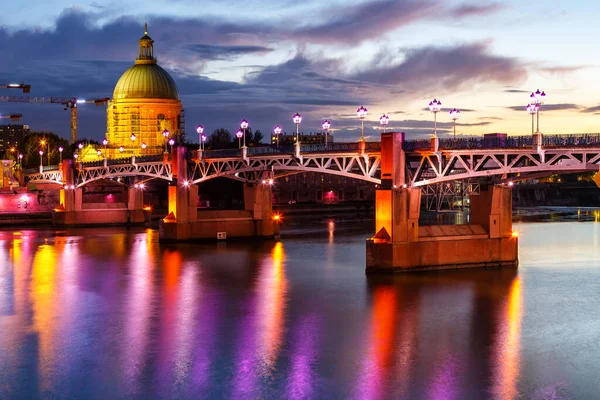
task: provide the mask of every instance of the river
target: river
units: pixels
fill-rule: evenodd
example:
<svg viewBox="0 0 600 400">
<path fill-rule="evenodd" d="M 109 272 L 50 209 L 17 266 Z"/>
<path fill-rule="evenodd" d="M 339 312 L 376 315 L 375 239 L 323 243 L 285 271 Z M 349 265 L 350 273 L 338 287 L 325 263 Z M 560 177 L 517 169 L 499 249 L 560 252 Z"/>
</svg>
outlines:
<svg viewBox="0 0 600 400">
<path fill-rule="evenodd" d="M 548 399 L 586 399 L 599 397 L 600 341 L 600 222 L 515 223 L 521 245 L 519 270 L 478 270 L 376 277 L 365 276 L 365 238 L 372 233 L 372 224 L 331 220 L 305 226 L 290 224 L 281 242 L 158 245 L 158 231 L 112 228 L 59 231 L 43 230 L 0 231 L 0 399 L 72 398 L 79 399 L 213 399 L 306 399 L 321 398 L 358 399 Z"/>
</svg>

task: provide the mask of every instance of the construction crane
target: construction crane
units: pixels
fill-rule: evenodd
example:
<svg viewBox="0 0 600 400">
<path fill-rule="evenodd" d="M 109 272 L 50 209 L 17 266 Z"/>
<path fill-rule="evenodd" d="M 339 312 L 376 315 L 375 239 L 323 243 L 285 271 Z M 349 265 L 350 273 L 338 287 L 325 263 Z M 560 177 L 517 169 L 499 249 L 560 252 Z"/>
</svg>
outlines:
<svg viewBox="0 0 600 400">
<path fill-rule="evenodd" d="M 30 93 L 31 87 L 30 85 L 22 83 L 19 84 L 13 83 L 10 84 L 0 84 L 0 89 L 22 89 L 24 94 L 25 93 Z"/>
<path fill-rule="evenodd" d="M 0 97 L 0 102 L 14 102 L 37 103 L 43 103 L 60 104 L 64 106 L 64 110 L 70 110 L 70 124 L 71 144 L 75 143 L 78 138 L 78 104 L 96 104 L 97 106 L 101 106 L 107 103 L 111 98 L 102 98 L 90 100 L 79 99 L 75 97 L 68 98 L 58 97 L 41 97 L 19 96 L 8 96 L 6 97 Z"/>
</svg>

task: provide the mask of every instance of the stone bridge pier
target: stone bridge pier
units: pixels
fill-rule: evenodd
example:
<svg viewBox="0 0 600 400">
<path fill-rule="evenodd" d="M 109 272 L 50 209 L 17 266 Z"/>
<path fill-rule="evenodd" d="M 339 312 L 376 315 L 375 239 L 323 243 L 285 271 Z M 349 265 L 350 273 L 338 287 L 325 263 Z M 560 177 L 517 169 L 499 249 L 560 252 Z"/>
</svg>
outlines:
<svg viewBox="0 0 600 400">
<path fill-rule="evenodd" d="M 382 133 L 381 144 L 381 186 L 376 192 L 376 218 L 375 235 L 366 242 L 366 273 L 382 272 L 387 273 L 479 267 L 516 267 L 518 263 L 518 239 L 512 230 L 512 207 L 511 188 L 507 186 L 490 186 L 486 189 L 482 187 L 481 194 L 470 197 L 471 219 L 469 225 L 453 225 L 419 226 L 421 198 L 421 188 L 407 188 L 405 177 L 405 156 L 402 146 L 404 133 Z"/>
<path fill-rule="evenodd" d="M 189 182 L 186 155 L 186 148 L 178 147 L 174 153 L 172 162 L 173 182 L 169 187 L 168 198 L 169 209 L 167 217 L 159 222 L 159 241 L 164 242 L 239 239 L 243 238 L 270 239 L 279 238 L 279 222 L 273 218 L 272 205 L 272 190 L 268 180 L 263 183 L 244 183 L 244 210 L 198 210 L 198 186 Z"/>
<path fill-rule="evenodd" d="M 126 203 L 83 203 L 83 189 L 75 186 L 74 172 L 72 160 L 63 160 L 60 168 L 63 178 L 63 185 L 60 190 L 60 204 L 52 213 L 53 226 L 84 226 L 107 225 L 141 225 L 145 223 L 145 218 L 143 208 L 143 195 L 142 190 L 134 186 L 127 188 Z"/>
</svg>

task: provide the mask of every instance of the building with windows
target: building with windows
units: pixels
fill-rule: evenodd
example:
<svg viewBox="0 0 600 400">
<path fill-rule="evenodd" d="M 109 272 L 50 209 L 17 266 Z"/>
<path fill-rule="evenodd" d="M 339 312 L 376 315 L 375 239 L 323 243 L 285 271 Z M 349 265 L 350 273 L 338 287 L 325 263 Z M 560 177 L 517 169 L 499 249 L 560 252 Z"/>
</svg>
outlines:
<svg viewBox="0 0 600 400">
<path fill-rule="evenodd" d="M 298 135 L 301 144 L 325 144 L 325 134 L 322 132 L 318 132 L 316 133 L 312 133 L 306 134 L 302 133 Z M 295 144 L 296 140 L 296 133 L 290 134 L 283 133 L 279 135 L 271 134 L 271 144 L 276 146 L 279 137 L 279 146 L 291 146 Z M 334 140 L 331 134 L 327 133 L 327 143 L 333 143 Z"/>
<path fill-rule="evenodd" d="M 376 187 L 373 183 L 341 176 L 312 172 L 304 172 L 283 177 L 276 179 L 273 189 L 274 204 L 315 203 L 320 203 L 331 204 L 352 201 L 363 201 L 374 200 Z"/>
<path fill-rule="evenodd" d="M 124 72 L 116 84 L 113 95 L 112 100 L 108 102 L 107 113 L 107 127 L 106 138 L 108 142 L 107 154 L 108 158 L 117 158 L 122 157 L 124 153 L 129 154 L 141 155 L 157 153 L 164 149 L 168 140 L 181 138 L 184 131 L 182 106 L 177 87 L 172 77 L 162 68 L 158 64 L 154 54 L 153 41 L 148 34 L 146 24 L 144 34 L 139 40 L 139 53 L 134 65 Z M 162 134 L 165 130 L 169 132 L 168 138 Z M 124 148 L 126 152 L 119 152 L 120 147 Z M 142 149 L 143 142 L 147 148 Z"/>
<path fill-rule="evenodd" d="M 8 124 L 10 125 L 0 125 L 0 152 L 3 153 L 8 150 L 12 148 L 16 148 L 18 144 L 22 142 L 26 135 L 28 135 L 30 131 L 29 125 Z"/>
</svg>

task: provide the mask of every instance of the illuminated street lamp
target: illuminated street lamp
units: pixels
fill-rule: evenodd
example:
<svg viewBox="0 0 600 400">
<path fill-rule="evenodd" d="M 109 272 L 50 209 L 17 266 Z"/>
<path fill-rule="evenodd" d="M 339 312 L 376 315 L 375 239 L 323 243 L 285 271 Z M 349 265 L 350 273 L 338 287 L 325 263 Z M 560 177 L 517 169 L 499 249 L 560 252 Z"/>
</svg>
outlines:
<svg viewBox="0 0 600 400">
<path fill-rule="evenodd" d="M 107 153 L 107 149 L 108 141 L 105 137 L 102 142 L 104 146 L 105 151 L 104 152 L 106 158 Z"/>
<path fill-rule="evenodd" d="M 246 148 L 246 144 L 245 139 L 246 129 L 248 128 L 249 124 L 247 120 L 245 119 L 244 119 L 240 122 L 240 126 L 243 131 L 243 148 Z"/>
<path fill-rule="evenodd" d="M 97 151 L 97 155 L 100 157 L 102 154 L 101 150 L 99 148 Z"/>
<path fill-rule="evenodd" d="M 300 124 L 302 120 L 302 116 L 298 113 L 295 113 L 293 117 L 293 123 L 296 124 L 297 131 L 296 134 L 296 143 L 300 144 L 299 143 L 299 124 Z"/>
<path fill-rule="evenodd" d="M 132 142 L 132 156 L 135 156 L 135 148 L 134 143 L 136 139 L 136 135 L 135 134 L 131 134 L 130 139 Z"/>
<path fill-rule="evenodd" d="M 59 164 L 63 163 L 62 162 L 62 153 L 64 149 L 61 145 L 58 149 L 59 153 L 59 161 L 60 159 Z"/>
<path fill-rule="evenodd" d="M 19 154 L 19 163 L 22 169 L 22 164 L 23 154 Z"/>
<path fill-rule="evenodd" d="M 170 147 L 171 154 L 173 151 L 173 145 L 175 144 L 175 140 L 174 139 L 170 139 L 168 143 L 169 143 Z"/>
<path fill-rule="evenodd" d="M 430 111 L 434 114 L 434 132 L 433 134 L 434 138 L 437 138 L 437 121 L 436 117 L 441 108 L 441 102 L 439 101 L 434 98 L 434 100 L 429 103 L 429 107 Z"/>
<path fill-rule="evenodd" d="M 202 146 L 202 150 L 206 149 L 205 148 L 205 141 L 207 140 L 207 136 L 205 134 L 201 134 L 200 137 L 200 141 Z"/>
<path fill-rule="evenodd" d="M 453 121 L 454 139 L 455 142 L 456 140 L 456 120 L 459 119 L 460 115 L 460 110 L 453 108 L 449 113 L 450 117 Z"/>
<path fill-rule="evenodd" d="M 43 147 L 46 143 L 47 145 L 47 151 L 48 161 L 48 165 L 50 165 L 50 151 L 49 149 L 50 143 L 49 141 L 41 140 L 41 144 Z"/>
<path fill-rule="evenodd" d="M 380 117 L 379 122 L 380 120 L 380 124 L 383 128 L 383 132 L 385 133 L 386 132 L 386 128 L 389 123 L 389 117 L 385 114 L 384 114 Z"/>
<path fill-rule="evenodd" d="M 141 145 L 142 150 L 142 154 L 145 154 L 145 149 L 146 151 L 147 146 L 145 142 L 144 141 Z"/>
<path fill-rule="evenodd" d="M 279 135 L 281 134 L 282 130 L 282 128 L 278 125 L 276 125 L 273 130 L 274 133 L 276 137 L 276 142 L 278 148 L 279 146 Z"/>
<path fill-rule="evenodd" d="M 368 114 L 368 110 L 363 106 L 361 106 L 361 107 L 357 109 L 357 115 L 358 117 L 361 121 L 361 137 L 360 141 L 364 141 L 364 120 Z"/>
<path fill-rule="evenodd" d="M 537 112 L 539 108 L 540 107 L 536 104 L 530 104 L 532 103 L 528 104 L 526 108 L 527 112 L 531 115 L 532 125 L 532 136 L 534 133 L 534 117 Z"/>
<path fill-rule="evenodd" d="M 125 147 L 121 146 L 119 148 L 120 153 L 123 153 L 124 152 L 124 148 Z"/>
<path fill-rule="evenodd" d="M 331 124 L 328 120 L 324 120 L 322 123 L 322 129 L 324 130 L 325 134 L 325 146 L 327 146 L 328 142 L 328 130 L 330 129 L 331 125 Z"/>
<path fill-rule="evenodd" d="M 39 151 L 40 159 L 40 170 L 42 170 L 43 166 L 43 159 L 42 157 L 44 153 L 43 150 L 41 150 Z"/>
<path fill-rule="evenodd" d="M 241 138 L 243 137 L 244 133 L 240 130 L 239 129 L 236 133 L 236 137 L 238 138 L 238 148 L 241 148 Z"/>
<path fill-rule="evenodd" d="M 201 138 L 203 136 L 203 132 L 204 130 L 203 126 L 199 124 L 196 129 L 196 131 L 199 136 L 199 150 L 202 150 L 202 144 L 203 142 Z"/>
<path fill-rule="evenodd" d="M 538 89 L 536 92 L 532 92 L 530 96 L 530 104 L 534 104 L 536 106 L 537 126 L 536 133 L 540 133 L 539 126 L 539 111 L 541 107 L 544 103 L 546 96 L 545 92 Z"/>
<path fill-rule="evenodd" d="M 166 128 L 162 133 L 165 139 L 165 154 L 167 151 L 167 145 L 168 141 L 167 138 L 169 137 L 170 133 Z"/>
</svg>

